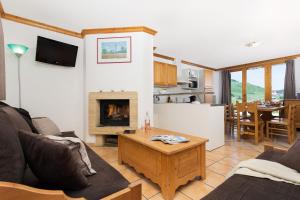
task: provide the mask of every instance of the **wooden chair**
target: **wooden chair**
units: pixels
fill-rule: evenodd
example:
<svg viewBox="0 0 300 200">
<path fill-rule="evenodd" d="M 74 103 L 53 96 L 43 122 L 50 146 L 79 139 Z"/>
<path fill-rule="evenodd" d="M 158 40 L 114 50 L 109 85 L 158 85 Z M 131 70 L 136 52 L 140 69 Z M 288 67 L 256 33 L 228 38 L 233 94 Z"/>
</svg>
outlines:
<svg viewBox="0 0 300 200">
<path fill-rule="evenodd" d="M 269 137 L 274 135 L 283 136 L 287 136 L 288 138 L 288 143 L 291 144 L 296 138 L 296 131 L 295 122 L 295 112 L 296 106 L 294 105 L 289 105 L 284 109 L 287 109 L 287 115 L 283 115 L 286 117 L 281 118 L 273 119 L 267 122 L 266 128 L 267 130 L 267 135 L 268 139 Z"/>
<path fill-rule="evenodd" d="M 240 141 L 241 134 L 242 135 L 247 135 L 254 136 L 255 145 L 256 143 L 257 145 L 259 141 L 262 137 L 264 128 L 264 123 L 261 119 L 258 113 L 257 107 L 257 103 L 238 103 L 237 106 L 237 125 L 238 141 Z M 246 117 L 247 118 L 243 117 L 248 115 L 249 112 L 252 116 L 250 118 Z"/>
<path fill-rule="evenodd" d="M 224 117 L 225 125 L 225 129 L 224 133 L 226 133 L 226 132 L 230 126 L 230 134 L 234 134 L 235 121 L 234 110 L 233 104 L 228 104 L 230 105 L 225 105 L 224 110 Z M 228 125 L 229 123 L 229 127 Z"/>
<path fill-rule="evenodd" d="M 286 99 L 288 100 L 284 100 L 284 105 L 286 106 L 290 105 L 294 105 L 296 106 L 295 111 L 295 126 L 296 128 L 300 128 L 300 99 Z M 285 113 L 285 116 L 287 116 L 287 113 Z"/>
</svg>

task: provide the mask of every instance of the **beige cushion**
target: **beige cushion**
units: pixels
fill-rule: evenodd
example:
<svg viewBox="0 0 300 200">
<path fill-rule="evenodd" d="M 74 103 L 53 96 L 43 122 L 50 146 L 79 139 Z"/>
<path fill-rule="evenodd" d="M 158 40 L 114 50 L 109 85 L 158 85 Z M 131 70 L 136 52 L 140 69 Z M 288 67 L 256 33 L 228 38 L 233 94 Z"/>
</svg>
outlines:
<svg viewBox="0 0 300 200">
<path fill-rule="evenodd" d="M 32 120 L 33 124 L 37 130 L 39 132 L 37 133 L 48 135 L 60 135 L 61 133 L 59 129 L 55 123 L 50 119 L 46 117 L 43 117 L 39 118 L 33 118 Z"/>
</svg>

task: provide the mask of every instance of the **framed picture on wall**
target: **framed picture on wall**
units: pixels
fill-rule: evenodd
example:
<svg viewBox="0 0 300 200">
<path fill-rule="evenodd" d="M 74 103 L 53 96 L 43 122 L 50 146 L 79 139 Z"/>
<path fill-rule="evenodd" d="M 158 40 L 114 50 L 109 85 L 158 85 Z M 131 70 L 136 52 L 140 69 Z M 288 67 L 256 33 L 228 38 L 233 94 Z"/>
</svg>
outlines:
<svg viewBox="0 0 300 200">
<path fill-rule="evenodd" d="M 127 36 L 125 37 L 113 37 L 101 38 L 97 38 L 97 63 L 99 64 L 114 63 L 129 63 L 132 61 L 131 36 Z"/>
</svg>

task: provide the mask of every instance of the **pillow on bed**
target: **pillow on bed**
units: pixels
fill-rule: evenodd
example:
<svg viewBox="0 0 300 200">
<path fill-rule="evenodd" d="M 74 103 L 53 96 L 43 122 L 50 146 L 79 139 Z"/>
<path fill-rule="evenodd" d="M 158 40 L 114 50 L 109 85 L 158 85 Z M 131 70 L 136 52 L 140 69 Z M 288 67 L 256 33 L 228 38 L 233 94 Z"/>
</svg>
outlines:
<svg viewBox="0 0 300 200">
<path fill-rule="evenodd" d="M 299 172 L 300 174 L 300 140 L 297 140 L 295 144 L 289 149 L 287 153 L 280 158 L 278 162 L 282 164 Z"/>
<path fill-rule="evenodd" d="M 70 149 L 65 145 L 54 141 L 41 135 L 34 134 L 20 130 L 19 133 L 19 137 L 27 163 L 34 174 L 40 181 L 41 183 L 49 185 L 55 187 L 59 189 L 68 190 L 76 190 L 84 188 L 88 185 L 88 181 L 86 177 L 82 174 L 81 167 L 78 163 L 76 159 L 73 155 Z"/>
</svg>

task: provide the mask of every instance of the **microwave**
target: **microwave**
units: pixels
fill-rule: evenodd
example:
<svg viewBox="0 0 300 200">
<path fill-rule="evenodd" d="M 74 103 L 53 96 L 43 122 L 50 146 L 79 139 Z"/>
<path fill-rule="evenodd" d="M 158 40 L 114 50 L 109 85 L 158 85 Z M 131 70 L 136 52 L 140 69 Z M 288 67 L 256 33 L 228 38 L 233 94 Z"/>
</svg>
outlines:
<svg viewBox="0 0 300 200">
<path fill-rule="evenodd" d="M 188 83 L 184 85 L 185 86 L 181 88 L 184 89 L 188 89 L 186 90 L 193 89 L 198 89 L 199 87 L 199 85 L 198 80 L 189 80 L 189 82 Z"/>
<path fill-rule="evenodd" d="M 196 80 L 190 80 L 188 84 L 188 88 L 197 89 L 198 87 L 198 81 Z"/>
</svg>

